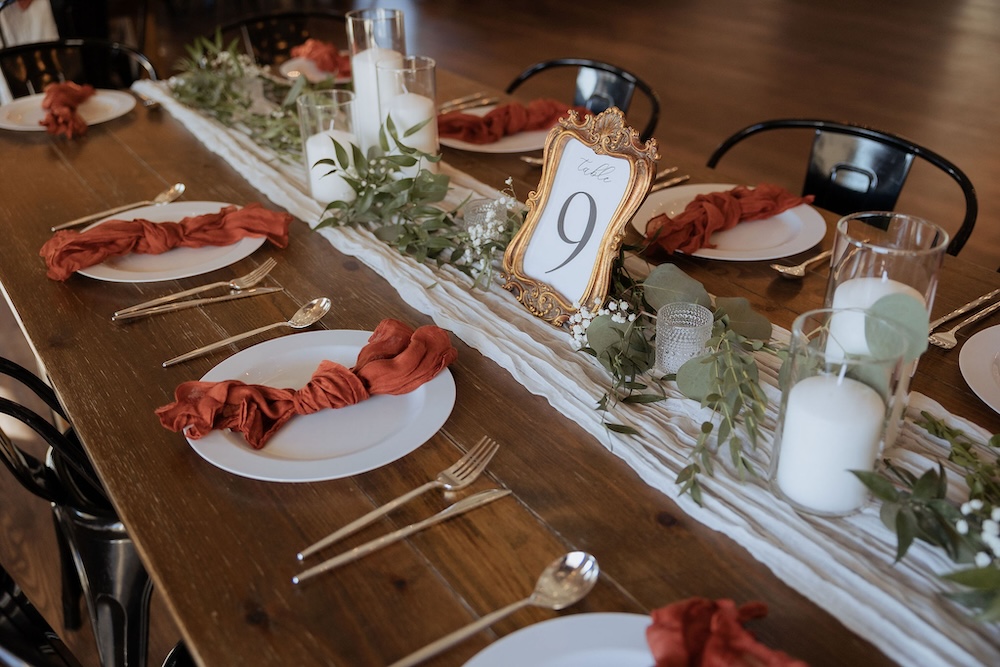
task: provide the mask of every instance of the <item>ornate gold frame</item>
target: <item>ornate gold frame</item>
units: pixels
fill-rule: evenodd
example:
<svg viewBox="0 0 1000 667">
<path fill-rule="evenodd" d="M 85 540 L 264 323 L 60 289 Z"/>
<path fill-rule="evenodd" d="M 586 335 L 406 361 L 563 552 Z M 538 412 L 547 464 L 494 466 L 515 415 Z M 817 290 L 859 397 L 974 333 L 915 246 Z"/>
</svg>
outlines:
<svg viewBox="0 0 1000 667">
<path fill-rule="evenodd" d="M 659 158 L 655 138 L 641 145 L 638 132 L 626 125 L 623 112 L 613 107 L 595 116 L 587 115 L 582 122 L 573 110 L 551 130 L 545 141 L 543 170 L 538 188 L 529 193 L 526 202 L 528 210 L 525 222 L 506 249 L 503 261 L 504 288 L 512 292 L 529 311 L 556 326 L 562 326 L 576 310 L 573 304 L 547 284 L 524 274 L 524 255 L 541 220 L 567 143 L 571 140 L 578 140 L 597 154 L 623 158 L 630 163 L 629 181 L 623 196 L 603 231 L 600 250 L 584 293 L 577 303 L 588 306 L 604 304 L 609 284 L 611 267 L 624 237 L 626 226 L 645 198 L 654 177 L 656 162 Z"/>
</svg>

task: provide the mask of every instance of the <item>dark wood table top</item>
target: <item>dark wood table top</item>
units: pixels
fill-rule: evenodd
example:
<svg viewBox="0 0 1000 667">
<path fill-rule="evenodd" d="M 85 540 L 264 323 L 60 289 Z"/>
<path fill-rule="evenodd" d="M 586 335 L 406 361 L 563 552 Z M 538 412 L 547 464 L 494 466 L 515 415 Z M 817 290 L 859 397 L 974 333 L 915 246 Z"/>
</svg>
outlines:
<svg viewBox="0 0 1000 667">
<path fill-rule="evenodd" d="M 572 612 L 643 612 L 689 596 L 765 601 L 772 611 L 752 628 L 762 641 L 815 664 L 888 664 L 893 662 L 789 586 L 730 539 L 697 523 L 589 435 L 476 351 L 457 341 L 459 358 L 452 368 L 460 393 L 444 429 L 411 454 L 380 469 L 347 478 L 316 483 L 276 484 L 234 476 L 203 461 L 179 435 L 161 428 L 153 410 L 171 401 L 176 384 L 200 377 L 223 357 L 211 356 L 163 370 L 162 360 L 212 340 L 286 318 L 295 306 L 321 294 L 336 295 L 336 310 L 320 327 L 370 330 L 385 316 L 420 325 L 430 320 L 403 302 L 392 286 L 356 259 L 341 254 L 303 222 L 294 221 L 287 249 L 265 247 L 223 273 L 238 276 L 269 256 L 280 260 L 271 276 L 287 293 L 124 324 L 110 322 L 112 311 L 152 296 L 203 283 L 205 276 L 151 285 L 103 282 L 75 276 L 63 283 L 48 280 L 39 252 L 52 224 L 155 193 L 177 180 L 187 183 L 186 200 L 268 202 L 233 169 L 205 148 L 171 115 L 138 109 L 125 117 L 95 126 L 79 141 L 66 141 L 38 133 L 0 132 L 1 216 L 6 227 L 0 271 L 4 291 L 52 380 L 159 589 L 192 651 L 203 665 L 377 665 L 392 662 L 483 614 L 527 595 L 542 567 L 567 550 L 583 549 L 597 555 L 603 572 L 597 588 Z M 295 552 L 341 525 L 438 474 L 485 433 L 499 440 L 503 448 L 475 489 L 504 485 L 514 495 L 298 587 L 289 582 L 298 569 Z M 798 283 L 777 279 L 763 262 L 727 263 L 685 259 L 681 265 L 715 293 L 746 295 L 777 324 L 787 327 L 796 313 L 820 304 L 825 281 L 821 271 Z M 1000 419 L 969 392 L 957 368 L 958 351 L 930 350 L 923 359 L 912 387 L 991 430 L 1000 430 Z M 536 185 L 537 172 L 514 157 L 446 152 L 446 160 L 498 188 L 510 174 L 523 194 Z M 949 257 L 934 310 L 944 312 L 998 285 L 1000 277 Z M 498 637 L 555 614 L 529 608 L 427 664 L 460 665 Z M 439 493 L 417 499 L 378 526 L 382 530 L 423 518 L 444 506 Z M 466 81 L 445 76 L 438 82 L 442 99 L 479 89 Z M 692 169 L 695 180 L 714 180 L 710 171 Z M 664 165 L 670 163 L 670 147 L 661 147 Z"/>
</svg>

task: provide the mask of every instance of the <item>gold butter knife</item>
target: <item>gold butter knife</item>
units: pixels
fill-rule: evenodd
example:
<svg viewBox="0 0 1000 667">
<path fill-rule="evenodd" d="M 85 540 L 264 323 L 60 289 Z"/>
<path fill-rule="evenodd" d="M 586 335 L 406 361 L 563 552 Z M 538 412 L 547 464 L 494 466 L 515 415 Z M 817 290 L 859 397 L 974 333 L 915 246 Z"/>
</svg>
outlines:
<svg viewBox="0 0 1000 667">
<path fill-rule="evenodd" d="M 186 300 L 127 312 L 119 312 L 112 315 L 111 320 L 116 321 L 121 321 L 140 318 L 151 315 L 166 313 L 199 306 L 284 291 L 282 287 L 255 287 L 220 296 Z"/>
<path fill-rule="evenodd" d="M 468 497 L 455 503 L 425 520 L 412 524 L 350 550 L 306 570 L 291 579 L 294 584 L 299 584 L 307 579 L 355 560 L 405 538 L 414 533 L 433 525 L 457 516 L 511 494 L 510 489 L 491 489 Z"/>
</svg>

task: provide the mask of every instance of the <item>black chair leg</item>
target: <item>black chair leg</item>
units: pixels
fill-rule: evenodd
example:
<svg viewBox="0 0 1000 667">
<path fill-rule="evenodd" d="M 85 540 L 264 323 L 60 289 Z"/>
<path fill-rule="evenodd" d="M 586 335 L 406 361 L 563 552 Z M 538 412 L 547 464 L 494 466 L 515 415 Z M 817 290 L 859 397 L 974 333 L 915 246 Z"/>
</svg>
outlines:
<svg viewBox="0 0 1000 667">
<path fill-rule="evenodd" d="M 145 667 L 147 658 L 148 618 L 152 583 L 124 526 L 116 517 L 100 517 L 62 506 L 53 506 L 57 519 L 69 542 L 88 606 L 101 660 L 103 667 Z"/>
<path fill-rule="evenodd" d="M 60 563 L 62 591 L 61 596 L 64 628 L 68 630 L 78 630 L 82 623 L 82 617 L 80 603 L 83 592 L 80 577 L 77 571 L 72 549 L 60 524 L 55 508 L 53 508 L 53 516 Z"/>
<path fill-rule="evenodd" d="M 5 570 L 0 565 L 0 664 L 4 667 L 22 667 L 27 664 L 33 667 L 81 667 L 79 663 Z"/>
</svg>

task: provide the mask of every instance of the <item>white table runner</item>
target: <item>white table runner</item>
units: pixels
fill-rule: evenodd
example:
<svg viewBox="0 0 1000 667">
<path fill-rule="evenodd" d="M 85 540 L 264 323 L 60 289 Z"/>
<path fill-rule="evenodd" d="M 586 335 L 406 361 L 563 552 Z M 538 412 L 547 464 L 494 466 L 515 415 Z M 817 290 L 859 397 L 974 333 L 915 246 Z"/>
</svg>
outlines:
<svg viewBox="0 0 1000 667">
<path fill-rule="evenodd" d="M 667 401 L 648 406 L 631 406 L 615 411 L 614 420 L 634 426 L 641 436 L 618 436 L 604 428 L 594 406 L 609 384 L 608 374 L 588 355 L 572 351 L 567 334 L 530 315 L 509 293 L 494 285 L 489 291 L 471 290 L 469 279 L 456 270 L 416 263 L 366 232 L 346 227 L 318 231 L 339 251 L 357 258 L 385 278 L 406 302 L 507 370 L 517 381 L 592 434 L 595 439 L 637 471 L 644 481 L 674 500 L 690 517 L 732 538 L 789 585 L 903 665 L 1000 665 L 1000 624 L 984 625 L 972 620 L 966 610 L 940 596 L 952 587 L 937 577 L 956 568 L 944 554 L 921 543 L 914 544 L 903 561 L 894 565 L 895 535 L 884 527 L 873 504 L 854 516 L 835 520 L 802 517 L 773 495 L 762 478 L 741 482 L 722 468 L 705 480 L 704 508 L 679 493 L 673 479 L 689 463 L 688 456 L 709 412 L 672 389 Z M 323 208 L 308 196 L 304 166 L 285 164 L 240 133 L 224 127 L 175 101 L 163 85 L 141 80 L 133 87 L 159 102 L 211 150 L 222 157 L 274 203 L 314 227 Z M 980 427 L 950 414 L 928 397 L 912 392 L 905 426 L 897 442 L 901 463 L 923 471 L 947 455 L 947 446 L 911 423 L 924 409 L 981 441 L 990 437 Z M 766 475 L 780 391 L 776 388 L 777 360 L 767 354 L 758 356 L 761 377 L 771 403 L 759 448 L 748 457 Z M 452 178 L 451 204 L 461 202 L 470 191 L 482 196 L 497 196 L 495 189 L 443 164 L 440 169 Z M 952 474 L 953 492 L 961 493 L 963 482 Z M 787 331 L 775 329 L 775 338 L 787 340 Z"/>
</svg>

